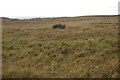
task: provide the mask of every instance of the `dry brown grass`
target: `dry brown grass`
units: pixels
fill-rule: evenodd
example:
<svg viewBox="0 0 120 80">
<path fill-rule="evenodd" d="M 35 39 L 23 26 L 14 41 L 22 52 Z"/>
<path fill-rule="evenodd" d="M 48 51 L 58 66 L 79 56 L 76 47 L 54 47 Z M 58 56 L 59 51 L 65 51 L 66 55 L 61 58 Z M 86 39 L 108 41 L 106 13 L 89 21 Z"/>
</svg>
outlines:
<svg viewBox="0 0 120 80">
<path fill-rule="evenodd" d="M 75 78 L 114 78 L 118 77 L 118 55 L 117 53 L 118 33 L 117 16 L 110 17 L 91 17 L 65 18 L 47 19 L 43 19 L 21 20 L 15 20 L 3 19 L 3 47 L 2 45 L 3 51 L 2 55 L 3 61 L 3 76 L 4 78 L 13 77 L 41 77 L 68 78 L 66 77 Z M 65 24 L 67 28 L 63 29 L 53 29 L 49 27 L 51 26 L 58 23 Z"/>
</svg>

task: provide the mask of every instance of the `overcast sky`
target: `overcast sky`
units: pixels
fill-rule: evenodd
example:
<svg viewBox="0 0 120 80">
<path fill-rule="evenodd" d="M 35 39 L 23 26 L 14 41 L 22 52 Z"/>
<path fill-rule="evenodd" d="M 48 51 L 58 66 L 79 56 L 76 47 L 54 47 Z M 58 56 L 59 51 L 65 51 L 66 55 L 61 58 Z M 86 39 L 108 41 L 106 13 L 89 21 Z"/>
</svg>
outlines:
<svg viewBox="0 0 120 80">
<path fill-rule="evenodd" d="M 20 18 L 37 17 L 69 17 L 76 16 L 93 15 L 117 15 L 118 13 L 118 3 L 120 0 L 0 0 L 0 17 L 5 17 L 16 18 Z"/>
</svg>

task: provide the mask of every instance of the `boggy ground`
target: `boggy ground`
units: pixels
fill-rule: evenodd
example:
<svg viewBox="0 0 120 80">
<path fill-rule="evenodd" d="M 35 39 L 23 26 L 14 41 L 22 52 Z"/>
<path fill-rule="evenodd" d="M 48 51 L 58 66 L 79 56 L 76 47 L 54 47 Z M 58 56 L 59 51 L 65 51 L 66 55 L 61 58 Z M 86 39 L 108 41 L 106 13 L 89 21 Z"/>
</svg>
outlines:
<svg viewBox="0 0 120 80">
<path fill-rule="evenodd" d="M 118 77 L 118 52 L 117 48 L 118 40 L 118 27 L 117 16 L 94 16 L 88 17 L 90 16 L 86 17 L 64 18 L 54 18 L 48 19 L 50 18 L 43 19 L 35 18 L 37 19 L 20 20 L 3 18 L 3 31 L 2 46 L 3 50 L 2 54 L 3 70 L 3 75 L 1 75 L 5 78 L 19 78 L 23 77 L 28 78 L 50 78 L 48 77 L 55 78 L 114 78 Z M 60 24 L 58 23 L 66 25 L 66 29 L 52 29 L 51 26 L 55 24 Z"/>
</svg>

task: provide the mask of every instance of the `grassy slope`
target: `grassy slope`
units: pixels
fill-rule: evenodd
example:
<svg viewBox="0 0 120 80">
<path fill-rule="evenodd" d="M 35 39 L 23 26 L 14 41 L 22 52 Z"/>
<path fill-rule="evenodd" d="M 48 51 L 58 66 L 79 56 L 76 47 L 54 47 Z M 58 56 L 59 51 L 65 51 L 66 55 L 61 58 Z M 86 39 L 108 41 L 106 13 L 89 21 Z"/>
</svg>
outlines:
<svg viewBox="0 0 120 80">
<path fill-rule="evenodd" d="M 86 78 L 90 77 L 90 78 L 94 77 L 95 78 L 100 77 L 98 78 L 109 77 L 117 77 L 118 73 L 117 74 L 118 67 L 117 44 L 118 34 L 117 36 L 118 31 L 117 20 L 117 16 L 112 16 L 114 17 L 90 17 L 66 18 L 44 19 L 20 20 L 15 20 L 3 19 L 3 55 L 2 53 L 3 61 L 3 77 L 75 77 Z M 48 27 L 57 23 L 61 23 L 66 25 L 66 27 L 68 27 L 63 30 L 57 29 L 52 29 Z"/>
</svg>

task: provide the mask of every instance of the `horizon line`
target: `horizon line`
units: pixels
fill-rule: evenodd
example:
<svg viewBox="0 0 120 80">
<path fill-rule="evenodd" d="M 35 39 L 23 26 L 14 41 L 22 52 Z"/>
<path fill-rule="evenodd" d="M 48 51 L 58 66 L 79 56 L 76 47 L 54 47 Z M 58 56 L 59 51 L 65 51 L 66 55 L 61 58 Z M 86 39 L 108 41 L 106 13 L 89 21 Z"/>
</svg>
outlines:
<svg viewBox="0 0 120 80">
<path fill-rule="evenodd" d="M 117 15 L 87 15 L 75 16 L 38 16 L 40 17 L 34 16 L 28 16 L 24 17 L 26 16 L 20 17 L 13 17 L 15 16 L 11 17 L 7 17 L 3 16 L 5 17 L 0 17 L 1 18 L 16 19 L 29 19 L 42 18 L 40 19 L 44 18 L 42 19 L 49 18 L 68 18 L 81 17 L 90 17 L 94 16 L 92 17 L 96 16 L 100 17 L 98 16 L 119 16 L 120 14 L 115 14 Z"/>
</svg>

